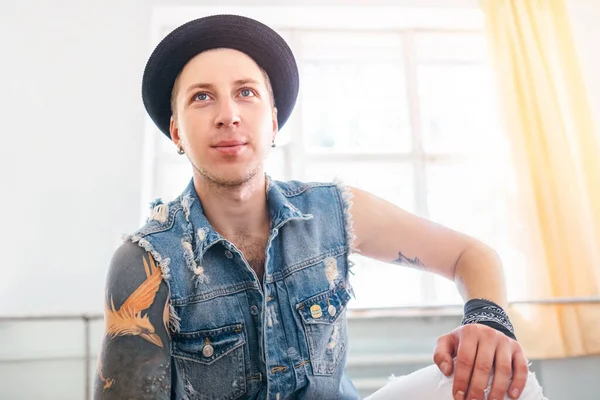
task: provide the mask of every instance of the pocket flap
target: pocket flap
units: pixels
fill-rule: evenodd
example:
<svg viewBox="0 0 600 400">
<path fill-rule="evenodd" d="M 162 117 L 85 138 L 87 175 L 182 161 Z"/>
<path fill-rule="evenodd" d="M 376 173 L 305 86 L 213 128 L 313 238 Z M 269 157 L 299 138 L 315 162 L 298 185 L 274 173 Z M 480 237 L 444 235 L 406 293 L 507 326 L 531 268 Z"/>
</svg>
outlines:
<svg viewBox="0 0 600 400">
<path fill-rule="evenodd" d="M 341 284 L 336 287 L 328 291 L 307 299 L 297 304 L 296 308 L 299 312 L 303 320 L 307 324 L 330 324 L 336 321 L 343 312 L 351 296 L 344 284 Z"/>
<path fill-rule="evenodd" d="M 190 332 L 180 332 L 174 335 L 172 339 L 172 356 L 189 359 L 205 364 L 211 364 L 232 351 L 246 343 L 245 334 L 242 324 L 235 324 L 215 329 Z"/>
</svg>

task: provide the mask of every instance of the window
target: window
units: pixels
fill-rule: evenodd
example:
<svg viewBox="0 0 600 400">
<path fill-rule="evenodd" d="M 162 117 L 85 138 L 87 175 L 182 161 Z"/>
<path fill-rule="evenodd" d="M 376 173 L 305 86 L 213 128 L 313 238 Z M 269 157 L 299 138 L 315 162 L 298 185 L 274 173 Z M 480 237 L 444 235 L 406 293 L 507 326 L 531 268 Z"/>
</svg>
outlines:
<svg viewBox="0 0 600 400">
<path fill-rule="evenodd" d="M 329 181 L 336 178 L 374 193 L 407 210 L 478 238 L 491 245 L 500 252 L 506 265 L 517 268 L 518 255 L 510 253 L 505 195 L 508 166 L 504 139 L 497 119 L 491 72 L 486 62 L 486 51 L 483 35 L 478 29 L 394 27 L 375 29 L 371 27 L 344 26 L 325 29 L 296 22 L 294 26 L 280 27 L 279 31 L 295 52 L 301 75 L 300 97 L 293 115 L 278 136 L 278 146 L 271 152 L 266 171 L 276 179 L 295 179 L 313 181 Z M 351 279 L 358 299 L 351 304 L 355 308 L 375 308 L 430 304 L 449 304 L 462 302 L 453 282 L 428 273 L 375 261 L 354 254 L 354 275 Z M 160 142 L 154 160 L 154 173 L 150 181 L 152 197 L 177 195 L 189 179 L 190 171 L 185 158 L 177 156 L 173 145 L 154 131 L 153 136 Z"/>
</svg>

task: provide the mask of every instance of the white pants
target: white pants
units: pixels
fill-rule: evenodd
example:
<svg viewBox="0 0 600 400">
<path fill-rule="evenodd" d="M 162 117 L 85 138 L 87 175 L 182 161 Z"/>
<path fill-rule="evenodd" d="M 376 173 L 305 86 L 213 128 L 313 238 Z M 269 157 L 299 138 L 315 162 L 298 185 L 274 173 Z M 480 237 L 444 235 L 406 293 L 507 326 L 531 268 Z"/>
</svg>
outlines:
<svg viewBox="0 0 600 400">
<path fill-rule="evenodd" d="M 401 399 L 436 400 L 453 400 L 452 392 L 453 380 L 453 375 L 449 377 L 444 376 L 435 364 L 404 376 L 390 378 L 388 384 L 363 400 L 397 400 Z M 548 400 L 542 393 L 542 389 L 534 373 L 530 371 L 525 388 L 519 399 L 524 400 Z M 487 400 L 491 386 L 493 376 L 490 378 L 485 398 Z M 509 400 L 508 395 L 504 399 Z"/>
</svg>

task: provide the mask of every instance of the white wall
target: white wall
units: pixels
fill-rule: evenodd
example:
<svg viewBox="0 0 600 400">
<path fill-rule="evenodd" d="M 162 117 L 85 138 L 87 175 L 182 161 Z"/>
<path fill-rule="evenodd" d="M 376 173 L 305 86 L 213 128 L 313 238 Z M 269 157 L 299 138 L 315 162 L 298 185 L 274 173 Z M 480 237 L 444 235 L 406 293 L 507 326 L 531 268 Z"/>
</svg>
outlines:
<svg viewBox="0 0 600 400">
<path fill-rule="evenodd" d="M 142 171 L 142 141 L 145 115 L 140 97 L 141 72 L 150 50 L 151 15 L 153 6 L 214 4 L 212 0 L 89 0 L 64 0 L 49 2 L 41 0 L 3 0 L 0 6 L 0 89 L 0 107 L 2 138 L 0 145 L 0 203 L 5 227 L 0 234 L 0 315 L 19 314 L 101 312 L 104 278 L 110 257 L 121 234 L 135 229 L 139 221 Z M 584 71 L 594 102 L 596 114 L 600 115 L 600 77 L 594 72 L 600 70 L 596 41 L 600 34 L 600 1 L 571 0 L 570 4 L 584 64 Z M 475 7 L 476 0 L 404 0 L 354 1 L 329 0 L 327 4 L 368 4 L 422 6 Z M 298 1 L 226 1 L 219 4 L 297 5 Z M 315 5 L 318 0 L 309 0 L 300 4 Z"/>
<path fill-rule="evenodd" d="M 2 139 L 0 146 L 0 208 L 3 212 L 4 228 L 0 234 L 1 263 L 0 296 L 0 314 L 98 311 L 102 309 L 103 282 L 109 258 L 121 233 L 134 229 L 139 219 L 142 126 L 144 115 L 139 93 L 141 72 L 148 50 L 150 7 L 143 1 L 98 0 L 94 1 L 65 0 L 53 2 L 29 0 L 2 0 L 0 12 L 0 45 L 1 51 L 0 76 L 0 104 Z"/>
</svg>

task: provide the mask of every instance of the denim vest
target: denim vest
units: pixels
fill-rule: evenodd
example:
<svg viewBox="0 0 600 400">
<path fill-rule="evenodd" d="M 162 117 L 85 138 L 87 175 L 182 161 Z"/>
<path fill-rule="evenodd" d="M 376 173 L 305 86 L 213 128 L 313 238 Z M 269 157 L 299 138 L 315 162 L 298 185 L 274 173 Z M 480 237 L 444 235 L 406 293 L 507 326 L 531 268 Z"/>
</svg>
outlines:
<svg viewBox="0 0 600 400">
<path fill-rule="evenodd" d="M 358 394 L 346 373 L 347 333 L 346 308 L 352 292 L 348 282 L 350 244 L 352 240 L 348 193 L 342 185 L 331 183 L 278 182 L 268 179 L 267 198 L 272 222 L 266 249 L 265 272 L 262 285 L 240 251 L 213 229 L 203 213 L 202 206 L 192 182 L 180 196 L 168 204 L 157 201 L 153 206 L 153 213 L 146 225 L 129 238 L 151 253 L 160 265 L 171 294 L 171 324 L 172 399 L 325 399 L 358 399 Z"/>
</svg>

